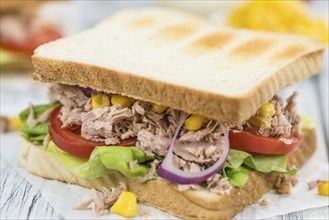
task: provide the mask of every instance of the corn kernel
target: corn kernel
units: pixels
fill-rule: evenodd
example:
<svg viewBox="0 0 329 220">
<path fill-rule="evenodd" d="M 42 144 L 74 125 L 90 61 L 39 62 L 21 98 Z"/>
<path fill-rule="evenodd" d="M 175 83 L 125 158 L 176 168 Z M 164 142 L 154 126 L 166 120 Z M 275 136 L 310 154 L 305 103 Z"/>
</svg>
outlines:
<svg viewBox="0 0 329 220">
<path fill-rule="evenodd" d="M 259 115 L 267 117 L 273 117 L 271 116 L 275 115 L 276 112 L 274 108 L 273 104 L 272 104 L 268 102 L 268 103 L 265 104 L 261 106 L 261 108 L 259 110 Z"/>
<path fill-rule="evenodd" d="M 320 195 L 325 196 L 329 196 L 329 181 L 321 181 L 320 183 L 319 181 L 318 187 L 318 191 Z"/>
<path fill-rule="evenodd" d="M 111 99 L 112 106 L 113 105 L 118 105 L 122 107 L 128 107 L 126 108 L 130 107 L 133 103 L 133 99 L 123 96 L 117 95 L 113 95 Z"/>
<path fill-rule="evenodd" d="M 20 130 L 21 129 L 21 125 L 20 121 L 18 117 L 14 117 L 10 119 L 9 122 L 10 126 L 16 130 Z"/>
<path fill-rule="evenodd" d="M 259 116 L 255 116 L 251 118 L 248 121 L 250 124 L 256 127 L 261 128 L 269 128 L 271 124 L 271 118 Z"/>
<path fill-rule="evenodd" d="M 110 102 L 108 97 L 106 95 L 102 94 L 98 94 L 93 96 L 91 101 L 92 109 L 100 108 L 101 107 L 108 107 L 110 106 Z"/>
<path fill-rule="evenodd" d="M 157 104 L 153 104 L 152 106 L 152 110 L 157 113 L 160 114 L 161 114 L 168 108 L 165 106 Z"/>
<path fill-rule="evenodd" d="M 205 119 L 206 118 L 200 115 L 192 115 L 188 117 L 185 121 L 185 126 L 188 130 L 193 131 L 199 130 L 202 126 Z"/>
<path fill-rule="evenodd" d="M 137 199 L 135 194 L 131 192 L 125 191 L 123 191 L 120 195 L 118 199 L 111 208 L 111 212 L 112 212 L 125 217 L 131 217 L 135 215 L 138 210 Z"/>
</svg>

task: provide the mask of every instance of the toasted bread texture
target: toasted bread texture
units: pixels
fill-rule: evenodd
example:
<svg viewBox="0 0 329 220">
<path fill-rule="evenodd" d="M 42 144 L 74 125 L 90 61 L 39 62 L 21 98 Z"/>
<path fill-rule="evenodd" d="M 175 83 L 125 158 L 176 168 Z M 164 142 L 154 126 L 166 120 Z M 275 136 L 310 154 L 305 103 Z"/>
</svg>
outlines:
<svg viewBox="0 0 329 220">
<path fill-rule="evenodd" d="M 1 13 L 12 12 L 16 12 L 18 11 L 26 13 L 27 12 L 32 10 L 33 12 L 33 13 L 44 3 L 48 1 L 49 0 L 27 0 L 29 1 L 23 0 L 4 0 L 6 1 L 1 1 L 0 6 L 1 4 L 0 11 Z"/>
<path fill-rule="evenodd" d="M 246 206 L 256 202 L 264 194 L 273 188 L 279 174 L 274 172 L 267 174 L 256 172 L 251 172 L 247 183 L 242 189 L 234 188 L 228 195 L 220 195 L 207 191 L 198 191 L 190 190 L 181 192 L 177 190 L 176 185 L 162 179 L 152 180 L 145 183 L 141 183 L 135 180 L 129 179 L 116 172 L 101 178 L 93 179 L 86 179 L 73 175 L 62 166 L 59 161 L 54 158 L 41 148 L 34 145 L 24 140 L 21 146 L 19 160 L 21 166 L 31 173 L 49 179 L 57 180 L 90 188 L 102 189 L 103 186 L 108 188 L 116 186 L 121 182 L 125 182 L 129 190 L 135 193 L 140 202 L 150 205 L 168 212 L 176 216 L 191 219 L 226 219 L 232 217 L 242 210 Z M 289 155 L 288 166 L 294 165 L 298 167 L 302 165 L 309 159 L 316 149 L 316 138 L 315 130 L 308 130 L 304 135 L 302 144 L 298 150 Z"/>
<path fill-rule="evenodd" d="M 94 28 L 82 32 L 76 35 L 55 41 L 44 45 L 36 49 L 32 60 L 35 68 L 34 79 L 46 82 L 60 83 L 85 87 L 90 87 L 97 90 L 126 95 L 135 98 L 160 104 L 190 113 L 200 114 L 212 119 L 229 122 L 239 123 L 251 117 L 261 105 L 269 100 L 279 91 L 305 78 L 320 72 L 323 65 L 323 47 L 314 40 L 302 37 L 284 34 L 278 34 L 256 31 L 240 30 L 217 26 L 204 19 L 178 11 L 160 8 L 148 8 L 126 10 L 118 12 Z"/>
</svg>

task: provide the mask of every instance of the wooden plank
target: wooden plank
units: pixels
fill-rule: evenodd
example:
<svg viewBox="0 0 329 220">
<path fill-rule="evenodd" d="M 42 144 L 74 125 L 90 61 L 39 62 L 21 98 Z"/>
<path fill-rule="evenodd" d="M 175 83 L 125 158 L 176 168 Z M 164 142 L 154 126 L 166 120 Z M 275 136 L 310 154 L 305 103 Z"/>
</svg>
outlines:
<svg viewBox="0 0 329 220">
<path fill-rule="evenodd" d="M 1 182 L 0 195 L 1 199 L 0 204 L 0 219 L 64 219 L 63 216 L 55 212 L 53 208 L 49 204 L 42 196 L 40 191 L 35 187 L 33 186 L 24 178 L 10 165 L 1 157 Z"/>
</svg>

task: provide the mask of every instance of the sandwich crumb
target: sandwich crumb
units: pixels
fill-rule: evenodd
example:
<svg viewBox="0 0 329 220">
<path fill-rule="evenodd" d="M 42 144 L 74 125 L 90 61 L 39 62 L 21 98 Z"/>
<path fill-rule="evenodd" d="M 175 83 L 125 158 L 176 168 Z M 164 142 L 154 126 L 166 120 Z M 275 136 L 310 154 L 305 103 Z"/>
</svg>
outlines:
<svg viewBox="0 0 329 220">
<path fill-rule="evenodd" d="M 91 188 L 92 194 L 91 198 L 90 198 L 85 201 L 84 201 L 73 208 L 75 210 L 83 210 L 87 209 L 91 206 L 94 216 L 100 216 L 109 213 L 109 209 L 116 201 L 119 197 L 122 191 L 124 191 L 127 189 L 126 185 L 122 182 L 120 182 L 118 187 L 113 187 L 110 189 L 103 187 L 101 196 L 95 189 Z"/>
<path fill-rule="evenodd" d="M 137 160 L 132 160 L 134 161 L 130 161 L 129 165 L 131 170 L 134 170 L 136 168 L 137 164 Z"/>
<path fill-rule="evenodd" d="M 322 181 L 319 179 L 315 180 L 313 180 L 308 182 L 308 190 L 310 190 L 316 187 L 317 187 L 317 185 Z"/>
<path fill-rule="evenodd" d="M 139 216 L 141 218 L 146 218 L 150 217 L 150 213 L 148 211 L 144 211 L 140 213 Z"/>
<path fill-rule="evenodd" d="M 82 202 L 73 208 L 73 210 L 82 210 L 87 209 L 92 202 L 93 200 L 94 199 L 90 198 L 89 199 Z"/>
<path fill-rule="evenodd" d="M 11 131 L 10 122 L 9 118 L 7 116 L 1 115 L 0 118 L 0 129 L 1 133 L 5 133 Z"/>
<path fill-rule="evenodd" d="M 299 173 L 294 174 L 296 175 L 288 176 L 284 174 L 281 174 L 278 178 L 275 184 L 275 187 L 278 194 L 290 194 L 292 190 L 292 187 L 296 185 L 298 181 Z"/>
<path fill-rule="evenodd" d="M 265 206 L 266 207 L 270 205 L 270 202 L 268 200 L 264 199 L 263 199 L 260 204 L 261 206 Z"/>
</svg>

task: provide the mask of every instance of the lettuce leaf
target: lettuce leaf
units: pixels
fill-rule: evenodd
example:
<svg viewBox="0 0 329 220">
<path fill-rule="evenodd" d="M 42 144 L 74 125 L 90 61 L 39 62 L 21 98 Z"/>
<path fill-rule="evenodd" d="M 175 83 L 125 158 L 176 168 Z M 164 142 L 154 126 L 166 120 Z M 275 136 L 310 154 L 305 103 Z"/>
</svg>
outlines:
<svg viewBox="0 0 329 220">
<path fill-rule="evenodd" d="M 129 178 L 143 177 L 146 173 L 147 174 L 150 168 L 146 165 L 151 159 L 141 150 L 136 147 L 128 147 L 116 146 L 106 147 L 100 146 L 95 148 L 90 157 L 89 160 L 77 157 L 64 151 L 59 148 L 51 141 L 50 141 L 46 149 L 52 156 L 59 160 L 62 165 L 68 170 L 72 173 L 78 176 L 85 178 L 96 178 L 101 177 L 105 175 L 114 171 L 117 171 Z M 137 162 L 134 168 L 130 168 L 130 162 L 136 160 Z"/>
<path fill-rule="evenodd" d="M 223 175 L 228 178 L 228 182 L 233 186 L 238 187 L 243 187 L 246 183 L 248 179 L 249 169 L 243 166 L 240 166 L 236 168 L 232 167 L 230 167 L 227 163 L 222 170 L 223 171 Z"/>
<path fill-rule="evenodd" d="M 22 126 L 21 129 L 22 135 L 26 140 L 36 142 L 42 142 L 48 133 L 48 121 L 46 122 L 40 123 L 35 126 L 31 128 L 27 125 L 27 119 L 29 115 L 30 111 L 29 108 L 27 108 L 19 114 L 20 121 Z M 49 109 L 54 109 L 60 104 L 56 103 L 52 103 L 52 104 L 41 105 L 35 106 L 33 107 L 34 111 L 35 117 L 36 118 L 40 117 L 42 113 Z"/>
<path fill-rule="evenodd" d="M 230 149 L 229 155 L 229 159 L 226 163 L 223 168 L 223 173 L 225 177 L 227 177 L 231 185 L 238 187 L 243 187 L 248 179 L 248 170 L 255 170 L 264 173 L 268 173 L 274 171 L 285 173 L 287 175 L 294 175 L 297 171 L 297 169 L 293 169 L 288 171 L 286 168 L 286 164 L 288 157 L 287 155 L 274 155 L 250 153 L 238 150 Z"/>
<path fill-rule="evenodd" d="M 311 129 L 315 127 L 315 121 L 311 116 L 299 113 L 300 121 L 299 127 L 302 131 L 306 131 Z"/>
</svg>

